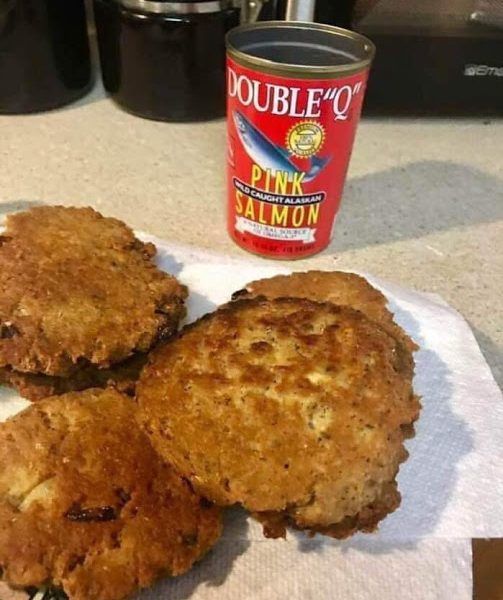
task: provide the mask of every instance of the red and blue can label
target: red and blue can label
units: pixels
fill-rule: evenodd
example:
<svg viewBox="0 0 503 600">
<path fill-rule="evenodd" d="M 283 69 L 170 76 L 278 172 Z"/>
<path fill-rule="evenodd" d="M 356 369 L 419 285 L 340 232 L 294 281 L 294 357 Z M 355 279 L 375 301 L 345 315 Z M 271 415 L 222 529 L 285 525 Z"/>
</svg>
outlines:
<svg viewBox="0 0 503 600">
<path fill-rule="evenodd" d="M 360 116 L 368 73 L 368 68 L 357 73 L 326 79 L 295 78 L 270 74 L 242 66 L 228 56 L 227 70 L 228 118 L 228 232 L 237 244 L 247 250 L 267 257 L 281 259 L 296 259 L 318 253 L 329 244 L 335 219 L 339 208 L 356 129 Z"/>
</svg>

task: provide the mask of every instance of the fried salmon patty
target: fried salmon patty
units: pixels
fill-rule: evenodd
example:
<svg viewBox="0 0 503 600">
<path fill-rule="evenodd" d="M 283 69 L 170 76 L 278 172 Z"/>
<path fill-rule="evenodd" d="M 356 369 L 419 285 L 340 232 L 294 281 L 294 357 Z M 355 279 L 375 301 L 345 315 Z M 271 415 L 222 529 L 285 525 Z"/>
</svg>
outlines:
<svg viewBox="0 0 503 600">
<path fill-rule="evenodd" d="M 135 422 L 135 403 L 110 389 L 73 393 L 39 402 L 0 425 L 0 566 L 4 580 L 15 587 L 52 585 L 63 589 L 71 600 L 119 600 L 166 574 L 177 575 L 187 571 L 218 539 L 221 529 L 220 510 L 195 493 L 189 484 L 159 458 Z"/>
<path fill-rule="evenodd" d="M 248 283 L 245 288 L 234 293 L 233 298 L 253 297 L 262 296 L 269 298 L 290 297 L 307 298 L 315 301 L 328 302 L 338 305 L 347 306 L 358 310 L 377 323 L 398 342 L 396 350 L 400 353 L 403 366 L 403 370 L 407 369 L 410 376 L 413 376 L 415 364 L 413 354 L 419 347 L 394 320 L 394 316 L 387 306 L 388 302 L 385 296 L 375 288 L 363 277 L 354 273 L 338 271 L 309 271 L 307 272 L 295 272 L 288 275 L 281 275 Z M 414 428 L 411 424 L 402 428 L 407 437 L 414 436 Z M 419 416 L 420 403 L 416 396 L 416 403 L 417 409 L 416 420 Z"/>
<path fill-rule="evenodd" d="M 248 297 L 263 296 L 270 298 L 287 297 L 295 297 L 306 298 L 317 301 L 328 302 L 338 305 L 349 306 L 364 313 L 368 318 L 376 322 L 391 335 L 401 342 L 407 350 L 411 351 L 417 350 L 417 346 L 403 330 L 394 322 L 392 313 L 388 310 L 386 297 L 363 277 L 353 273 L 338 271 L 307 271 L 275 276 L 271 278 L 250 282 L 244 289 L 235 293 L 234 298 L 248 296 Z"/>
<path fill-rule="evenodd" d="M 107 218 L 90 208 L 57 207 L 40 207 L 8 216 L 5 230 L 0 239 L 0 366 L 20 371 L 67 377 L 82 365 L 90 364 L 106 368 L 129 357 L 135 351 L 146 352 L 158 339 L 172 334 L 185 313 L 184 305 L 187 290 L 173 277 L 157 269 L 154 263 L 155 246 L 140 242 L 125 224 L 115 219 Z"/>
<path fill-rule="evenodd" d="M 76 370 L 68 377 L 62 377 L 40 374 L 19 372 L 6 367 L 0 369 L 0 384 L 4 384 L 15 389 L 21 396 L 31 401 L 37 401 L 55 395 L 59 395 L 74 391 L 80 391 L 94 387 L 99 388 L 112 387 L 129 396 L 134 396 L 135 388 L 140 373 L 147 360 L 147 354 L 136 354 L 122 362 L 107 369 L 99 369 L 92 365 L 83 366 Z"/>
<path fill-rule="evenodd" d="M 198 491 L 220 505 L 242 504 L 264 522 L 266 535 L 283 535 L 285 524 L 342 538 L 359 529 L 372 530 L 380 519 L 398 506 L 400 497 L 394 480 L 400 463 L 405 457 L 403 426 L 415 420 L 419 406 L 412 393 L 411 375 L 398 342 L 376 323 L 351 308 L 295 298 L 236 300 L 184 329 L 175 340 L 155 350 L 137 385 L 140 421 L 159 453 L 191 481 Z"/>
</svg>

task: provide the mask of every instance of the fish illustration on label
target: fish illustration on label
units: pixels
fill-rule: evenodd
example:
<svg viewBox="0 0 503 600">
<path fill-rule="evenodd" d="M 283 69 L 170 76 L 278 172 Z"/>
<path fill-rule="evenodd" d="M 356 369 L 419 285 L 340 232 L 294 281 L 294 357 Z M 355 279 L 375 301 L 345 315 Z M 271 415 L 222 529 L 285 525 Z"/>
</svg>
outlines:
<svg viewBox="0 0 503 600">
<path fill-rule="evenodd" d="M 239 111 L 233 111 L 233 117 L 237 133 L 249 157 L 265 172 L 269 171 L 274 175 L 279 172 L 288 174 L 288 180 L 292 181 L 299 176 L 302 172 L 291 160 L 292 152 L 282 148 L 269 140 L 266 135 L 257 128 Z M 330 157 L 320 158 L 313 156 L 309 159 L 311 163 L 309 169 L 304 174 L 302 179 L 306 184 L 316 178 L 319 173 L 323 170 L 330 160 Z"/>
</svg>

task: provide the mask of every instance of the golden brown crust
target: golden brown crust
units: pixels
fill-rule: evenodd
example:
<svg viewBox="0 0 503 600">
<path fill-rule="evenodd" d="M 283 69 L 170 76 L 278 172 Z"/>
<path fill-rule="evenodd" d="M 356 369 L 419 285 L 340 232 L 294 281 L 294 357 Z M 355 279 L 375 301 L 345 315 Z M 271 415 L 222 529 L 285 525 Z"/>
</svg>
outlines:
<svg viewBox="0 0 503 600">
<path fill-rule="evenodd" d="M 338 539 L 344 539 L 359 531 L 367 533 L 374 532 L 380 521 L 400 506 L 401 497 L 394 480 L 384 486 L 380 497 L 368 505 L 360 509 L 355 515 L 346 517 L 337 523 L 322 527 L 312 527 L 309 531 L 309 535 L 321 534 Z M 253 513 L 255 518 L 262 523 L 265 537 L 276 539 L 286 537 L 286 527 L 298 528 L 296 524 L 287 511 L 281 512 Z"/>
<path fill-rule="evenodd" d="M 194 493 L 190 485 L 159 459 L 146 438 L 135 425 L 135 404 L 113 389 L 73 393 L 39 402 L 0 425 L 0 565 L 5 580 L 13 586 L 31 586 L 52 585 L 63 588 L 71 600 L 119 600 L 166 574 L 178 575 L 184 572 L 212 546 L 219 536 L 221 527 L 219 510 Z"/>
<path fill-rule="evenodd" d="M 338 271 L 313 271 L 304 272 L 295 272 L 288 275 L 281 275 L 248 283 L 245 288 L 234 293 L 232 299 L 263 296 L 269 298 L 292 297 L 305 298 L 320 302 L 330 302 L 337 305 L 348 306 L 363 313 L 371 320 L 376 322 L 391 336 L 398 342 L 396 350 L 402 365 L 402 369 L 407 371 L 409 376 L 413 377 L 415 365 L 412 353 L 419 349 L 417 345 L 394 320 L 394 315 L 387 307 L 388 302 L 385 296 L 375 288 L 363 277 L 354 273 Z M 412 423 L 403 426 L 403 431 L 406 438 L 414 436 L 414 428 Z M 416 395 L 413 400 L 417 407 L 416 420 L 419 416 L 420 402 Z"/>
<path fill-rule="evenodd" d="M 7 367 L 0 368 L 0 384 L 4 384 L 16 389 L 19 394 L 30 401 L 38 401 L 51 396 L 64 394 L 69 392 L 80 391 L 90 388 L 98 388 L 113 387 L 122 393 L 130 396 L 134 396 L 136 384 L 142 368 L 147 362 L 147 354 L 135 354 L 130 358 L 107 369 L 99 369 L 91 364 L 76 370 L 70 377 L 62 377 L 31 373 L 24 373 L 13 370 Z"/>
<path fill-rule="evenodd" d="M 288 297 L 299 297 L 324 302 L 331 302 L 338 305 L 349 306 L 364 313 L 368 318 L 378 323 L 391 335 L 400 341 L 409 352 L 417 351 L 417 346 L 405 332 L 394 322 L 392 313 L 388 310 L 386 297 L 363 277 L 353 273 L 337 271 L 309 271 L 276 276 L 268 279 L 257 280 L 249 283 L 244 290 L 239 291 L 234 294 L 234 298 L 248 296 L 264 296 L 269 298 Z"/>
<path fill-rule="evenodd" d="M 115 219 L 107 218 L 90 208 L 38 207 L 29 211 L 10 215 L 7 219 L 6 229 L 0 240 L 0 366 L 9 366 L 18 371 L 67 376 L 80 366 L 90 364 L 105 367 L 125 359 L 135 351 L 146 352 L 159 338 L 173 333 L 185 312 L 184 303 L 187 291 L 175 278 L 157 269 L 153 261 L 155 246 L 138 241 L 127 226 Z"/>
<path fill-rule="evenodd" d="M 264 299 L 260 298 L 236 300 L 185 329 L 176 340 L 154 351 L 136 386 L 140 420 L 160 454 L 191 480 L 196 489 L 221 505 L 240 503 L 254 513 L 279 513 L 298 528 L 335 534 L 349 516 L 352 527 L 366 529 L 397 506 L 399 496 L 389 491 L 404 455 L 402 425 L 410 424 L 417 416 L 418 404 L 411 392 L 411 373 L 400 357 L 399 343 L 363 314 L 349 308 L 297 298 Z"/>
</svg>

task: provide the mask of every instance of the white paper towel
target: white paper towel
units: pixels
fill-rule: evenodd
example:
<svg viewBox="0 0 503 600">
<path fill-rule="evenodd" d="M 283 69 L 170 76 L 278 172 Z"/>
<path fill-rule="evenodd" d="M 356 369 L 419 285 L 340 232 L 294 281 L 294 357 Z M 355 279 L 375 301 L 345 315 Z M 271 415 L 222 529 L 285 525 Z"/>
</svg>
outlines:
<svg viewBox="0 0 503 600">
<path fill-rule="evenodd" d="M 411 455 L 399 473 L 399 485 L 403 498 L 401 508 L 386 519 L 377 534 L 357 536 L 342 542 L 320 537 L 311 540 L 302 534 L 291 532 L 287 541 L 263 539 L 259 525 L 238 509 L 229 511 L 224 536 L 211 554 L 185 576 L 162 583 L 140 595 L 141 600 L 180 600 L 193 596 L 202 599 L 281 599 L 402 600 L 440 600 L 449 597 L 463 600 L 471 598 L 471 537 L 497 537 L 503 535 L 503 436 L 503 404 L 501 394 L 468 326 L 462 317 L 436 296 L 418 293 L 369 277 L 387 296 L 397 320 L 422 347 L 416 356 L 416 391 L 422 395 L 423 410 L 416 428 L 416 437 L 407 443 Z M 153 241 L 158 248 L 160 266 L 175 275 L 190 287 L 188 320 L 192 320 L 228 300 L 231 294 L 251 280 L 289 271 L 281 265 L 273 266 L 258 259 L 240 260 L 204 253 L 196 249 L 176 247 L 146 235 L 142 239 Z M 2 387 L 0 395 L 0 420 L 28 405 L 11 390 Z"/>
<path fill-rule="evenodd" d="M 267 540 L 248 535 L 246 516 L 241 511 L 231 510 L 227 512 L 223 537 L 204 559 L 183 576 L 158 582 L 155 586 L 136 595 L 133 600 L 447 600 L 472 600 L 471 542 L 464 540 L 422 540 L 418 545 L 378 543 L 370 538 L 366 540 L 341 542 L 290 536 L 289 540 Z M 28 595 L 10 590 L 0 582 L 0 600 L 28 600 Z M 41 593 L 35 600 L 43 600 Z"/>
<path fill-rule="evenodd" d="M 310 539 L 301 533 L 289 535 L 288 540 L 266 540 L 262 535 L 259 526 L 237 510 L 230 510 L 227 516 L 223 538 L 205 559 L 184 576 L 158 583 L 152 590 L 141 592 L 135 600 L 271 600 L 445 600 L 449 598 L 457 600 L 472 600 L 472 585 L 471 544 L 465 540 L 422 540 L 419 544 L 397 543 L 382 543 L 370 536 L 363 540 L 338 541 L 318 538 Z"/>
</svg>

